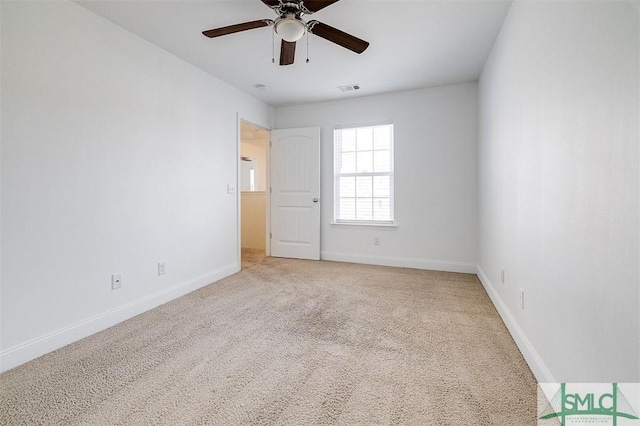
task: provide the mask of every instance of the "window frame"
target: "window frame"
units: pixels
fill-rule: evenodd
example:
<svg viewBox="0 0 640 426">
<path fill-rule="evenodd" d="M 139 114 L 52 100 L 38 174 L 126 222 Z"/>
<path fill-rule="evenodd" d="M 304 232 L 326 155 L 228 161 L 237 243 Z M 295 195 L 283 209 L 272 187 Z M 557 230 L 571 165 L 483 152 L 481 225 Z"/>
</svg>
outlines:
<svg viewBox="0 0 640 426">
<path fill-rule="evenodd" d="M 335 126 L 333 130 L 333 177 L 334 193 L 333 199 L 334 203 L 333 220 L 330 224 L 339 225 L 371 226 L 396 227 L 395 216 L 395 124 L 393 120 L 365 124 L 351 125 Z M 338 141 L 338 132 L 351 129 L 355 130 L 371 128 L 373 132 L 376 127 L 390 127 L 389 153 L 390 159 L 390 170 L 383 172 L 378 171 L 362 172 L 349 172 L 341 173 L 338 169 L 341 162 L 341 157 L 344 152 L 341 146 L 342 140 Z M 388 176 L 390 180 L 389 183 L 389 197 L 375 197 L 373 192 L 371 197 L 361 197 L 364 198 L 371 198 L 373 203 L 376 198 L 388 198 L 390 220 L 372 219 L 357 219 L 357 196 L 353 197 L 356 202 L 356 219 L 340 219 L 340 202 L 341 198 L 340 177 L 355 177 L 357 182 L 357 177 L 372 177 L 372 179 L 377 176 Z M 376 150 L 374 145 L 371 149 L 362 150 L 358 150 L 356 140 L 356 148 L 354 152 L 357 158 L 358 152 L 371 152 L 373 156 L 376 151 L 388 151 L 386 150 Z M 372 191 L 375 191 L 375 183 L 372 183 Z"/>
</svg>

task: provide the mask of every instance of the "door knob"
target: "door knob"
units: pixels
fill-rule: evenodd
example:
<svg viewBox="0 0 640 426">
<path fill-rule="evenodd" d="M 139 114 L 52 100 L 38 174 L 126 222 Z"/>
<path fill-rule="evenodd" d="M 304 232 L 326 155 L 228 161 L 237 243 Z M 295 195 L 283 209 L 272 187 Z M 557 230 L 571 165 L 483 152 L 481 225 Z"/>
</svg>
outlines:
<svg viewBox="0 0 640 426">
<path fill-rule="evenodd" d="M 314 203 L 318 203 L 319 201 L 319 199 L 318 198 L 314 198 L 313 201 Z"/>
</svg>

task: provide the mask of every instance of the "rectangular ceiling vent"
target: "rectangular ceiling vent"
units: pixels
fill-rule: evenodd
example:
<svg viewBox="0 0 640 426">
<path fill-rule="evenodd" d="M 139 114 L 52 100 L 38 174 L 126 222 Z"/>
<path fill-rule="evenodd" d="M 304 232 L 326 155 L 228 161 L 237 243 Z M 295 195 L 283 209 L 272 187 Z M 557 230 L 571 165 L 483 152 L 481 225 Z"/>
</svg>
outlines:
<svg viewBox="0 0 640 426">
<path fill-rule="evenodd" d="M 359 84 L 350 84 L 352 85 L 339 86 L 338 89 L 342 92 L 347 92 L 361 89 Z"/>
</svg>

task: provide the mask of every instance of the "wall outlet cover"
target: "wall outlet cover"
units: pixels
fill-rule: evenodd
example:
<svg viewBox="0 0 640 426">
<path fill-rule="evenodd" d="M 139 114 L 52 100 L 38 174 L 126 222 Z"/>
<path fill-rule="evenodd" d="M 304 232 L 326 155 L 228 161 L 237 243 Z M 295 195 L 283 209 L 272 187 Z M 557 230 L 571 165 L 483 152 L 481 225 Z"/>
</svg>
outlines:
<svg viewBox="0 0 640 426">
<path fill-rule="evenodd" d="M 111 282 L 112 290 L 115 290 L 121 288 L 122 284 L 122 275 L 120 274 L 112 274 L 112 278 Z"/>
</svg>

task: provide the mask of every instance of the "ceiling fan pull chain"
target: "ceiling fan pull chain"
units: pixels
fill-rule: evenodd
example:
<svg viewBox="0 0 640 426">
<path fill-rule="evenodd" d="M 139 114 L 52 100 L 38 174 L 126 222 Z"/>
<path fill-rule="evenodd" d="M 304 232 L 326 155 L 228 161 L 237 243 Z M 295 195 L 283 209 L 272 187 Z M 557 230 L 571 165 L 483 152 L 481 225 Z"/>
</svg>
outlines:
<svg viewBox="0 0 640 426">
<path fill-rule="evenodd" d="M 307 30 L 306 34 L 306 38 L 307 56 L 306 63 L 308 63 L 310 62 L 309 57 L 309 33 Z"/>
<path fill-rule="evenodd" d="M 274 31 L 272 31 L 272 63 L 275 63 L 275 38 Z"/>
</svg>

